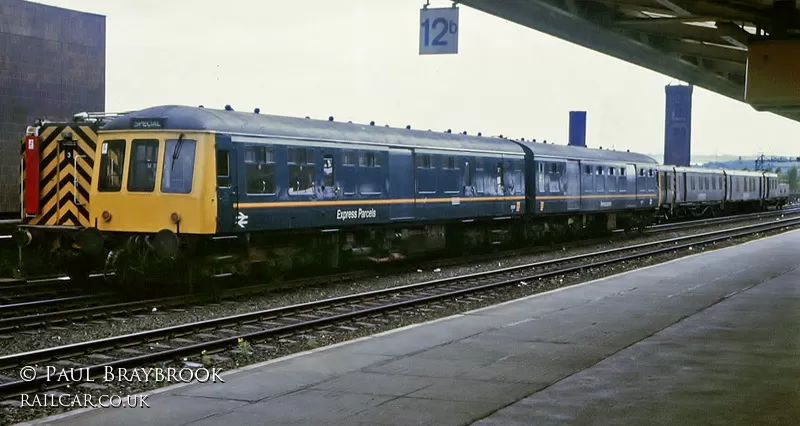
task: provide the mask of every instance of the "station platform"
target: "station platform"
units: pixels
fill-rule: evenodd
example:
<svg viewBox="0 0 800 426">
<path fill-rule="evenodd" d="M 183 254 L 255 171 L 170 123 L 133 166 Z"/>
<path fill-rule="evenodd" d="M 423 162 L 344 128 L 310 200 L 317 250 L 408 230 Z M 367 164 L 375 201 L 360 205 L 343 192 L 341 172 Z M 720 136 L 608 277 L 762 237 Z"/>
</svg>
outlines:
<svg viewBox="0 0 800 426">
<path fill-rule="evenodd" d="M 262 425 L 299 424 L 395 425 L 418 424 L 442 425 L 659 424 L 667 425 L 706 424 L 800 424 L 800 230 L 728 248 L 713 251 L 431 322 L 279 359 L 222 375 L 226 383 L 181 385 L 162 389 L 147 400 L 151 408 L 100 409 L 58 416 L 36 423 L 57 425 Z"/>
</svg>

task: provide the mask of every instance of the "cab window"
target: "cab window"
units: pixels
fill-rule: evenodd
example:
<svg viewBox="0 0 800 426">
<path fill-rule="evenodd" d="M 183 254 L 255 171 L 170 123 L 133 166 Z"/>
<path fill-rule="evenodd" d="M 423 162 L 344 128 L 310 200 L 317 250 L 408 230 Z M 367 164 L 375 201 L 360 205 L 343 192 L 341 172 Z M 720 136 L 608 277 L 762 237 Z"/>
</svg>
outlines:
<svg viewBox="0 0 800 426">
<path fill-rule="evenodd" d="M 135 140 L 132 142 L 130 166 L 127 188 L 128 192 L 152 192 L 155 187 L 155 182 L 157 170 L 157 165 L 159 140 L 149 139 L 147 140 Z"/>
<path fill-rule="evenodd" d="M 126 141 L 122 140 L 111 140 L 103 143 L 101 147 L 101 161 L 100 174 L 98 184 L 98 191 L 105 192 L 116 192 L 121 191 L 122 179 L 124 168 Z"/>
<path fill-rule="evenodd" d="M 196 141 L 183 139 L 175 139 L 171 140 L 167 140 L 165 146 L 161 187 L 162 193 L 177 193 L 188 194 L 192 191 L 193 172 L 195 160 Z"/>
</svg>

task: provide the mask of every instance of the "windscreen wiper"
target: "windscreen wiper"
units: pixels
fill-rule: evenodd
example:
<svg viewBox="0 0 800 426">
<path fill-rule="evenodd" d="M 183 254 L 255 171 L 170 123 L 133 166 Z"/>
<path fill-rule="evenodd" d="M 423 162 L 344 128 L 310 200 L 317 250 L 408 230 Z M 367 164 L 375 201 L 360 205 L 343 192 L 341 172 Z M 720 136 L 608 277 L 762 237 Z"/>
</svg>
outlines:
<svg viewBox="0 0 800 426">
<path fill-rule="evenodd" d="M 184 135 L 185 134 L 181 133 L 178 139 L 173 153 L 172 158 L 171 170 L 174 170 L 175 161 L 176 161 L 180 154 L 181 149 L 182 147 Z"/>
</svg>

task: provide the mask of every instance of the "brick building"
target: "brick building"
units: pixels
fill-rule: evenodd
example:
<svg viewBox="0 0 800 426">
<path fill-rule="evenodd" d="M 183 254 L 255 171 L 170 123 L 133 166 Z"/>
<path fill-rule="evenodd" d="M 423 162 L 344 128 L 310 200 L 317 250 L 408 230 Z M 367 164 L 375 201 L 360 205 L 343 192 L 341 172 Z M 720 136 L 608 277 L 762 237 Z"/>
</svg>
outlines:
<svg viewBox="0 0 800 426">
<path fill-rule="evenodd" d="M 0 0 L 0 215 L 19 214 L 19 161 L 20 143 L 26 126 L 32 124 L 37 117 L 53 121 L 69 120 L 76 112 L 105 110 L 105 17 L 21 0 Z"/>
</svg>

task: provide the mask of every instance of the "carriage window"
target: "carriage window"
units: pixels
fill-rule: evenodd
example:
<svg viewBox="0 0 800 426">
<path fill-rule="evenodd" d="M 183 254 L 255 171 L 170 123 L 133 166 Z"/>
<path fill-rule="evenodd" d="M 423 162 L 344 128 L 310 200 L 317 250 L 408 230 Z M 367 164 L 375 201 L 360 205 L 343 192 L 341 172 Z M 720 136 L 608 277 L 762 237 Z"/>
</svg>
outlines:
<svg viewBox="0 0 800 426">
<path fill-rule="evenodd" d="M 591 166 L 585 166 L 585 175 L 589 175 L 593 174 L 591 172 Z"/>
<path fill-rule="evenodd" d="M 229 152 L 225 150 L 218 150 L 216 159 L 217 175 L 217 187 L 230 187 L 229 157 Z"/>
<path fill-rule="evenodd" d="M 193 174 L 195 159 L 196 141 L 183 139 L 166 140 L 164 155 L 164 160 L 161 185 L 161 191 L 165 193 L 180 193 L 187 194 L 191 192 L 193 184 Z"/>
<path fill-rule="evenodd" d="M 706 177 L 705 180 L 705 189 L 707 190 L 711 189 L 710 186 L 710 181 L 709 177 Z"/>
<path fill-rule="evenodd" d="M 245 166 L 245 170 L 246 190 L 248 194 L 274 194 L 276 190 L 275 185 L 275 160 L 273 147 L 268 147 L 260 146 L 258 147 L 247 147 L 245 151 L 245 156 L 244 160 Z"/>
<path fill-rule="evenodd" d="M 514 194 L 524 194 L 524 172 L 523 174 L 524 160 L 513 161 L 513 171 L 512 175 L 514 180 L 513 184 Z"/>
<path fill-rule="evenodd" d="M 362 167 L 380 167 L 380 158 L 378 153 L 374 152 L 361 152 L 359 165 Z"/>
<path fill-rule="evenodd" d="M 323 158 L 323 187 L 334 187 L 334 170 L 333 155 L 324 155 Z"/>
<path fill-rule="evenodd" d="M 691 186 L 691 190 L 695 190 L 696 188 L 696 186 L 695 177 L 693 176 L 690 181 Z"/>
<path fill-rule="evenodd" d="M 448 156 L 443 158 L 443 169 L 450 170 L 456 170 L 457 168 L 456 162 L 456 158 L 451 156 Z"/>
<path fill-rule="evenodd" d="M 485 193 L 485 183 L 484 179 L 489 177 L 484 173 L 485 169 L 484 168 L 484 164 L 482 159 L 476 159 L 475 167 L 476 173 L 476 177 L 475 181 L 476 191 L 479 195 Z"/>
<path fill-rule="evenodd" d="M 620 176 L 624 176 L 626 175 L 626 171 L 625 168 L 620 168 Z"/>
<path fill-rule="evenodd" d="M 342 166 L 356 166 L 357 164 L 357 156 L 355 152 L 351 151 L 344 151 L 342 157 Z"/>
<path fill-rule="evenodd" d="M 496 176 L 497 192 L 500 193 L 504 193 L 504 178 L 503 167 L 501 163 L 496 164 Z"/>
<path fill-rule="evenodd" d="M 711 181 L 712 187 L 711 189 L 713 190 L 717 190 L 717 183 L 716 179 L 713 179 L 712 177 Z"/>
<path fill-rule="evenodd" d="M 612 167 L 610 168 L 609 169 L 609 175 L 614 177 L 615 173 L 616 168 Z"/>
<path fill-rule="evenodd" d="M 604 178 L 600 178 L 595 180 L 595 190 L 599 192 L 601 192 L 605 191 L 606 187 L 606 179 Z M 596 173 L 598 176 L 602 176 L 604 171 L 603 172 L 603 167 L 597 167 Z"/>
<path fill-rule="evenodd" d="M 101 159 L 100 174 L 98 184 L 98 191 L 105 192 L 116 192 L 120 191 L 122 182 L 122 177 L 124 170 L 124 166 L 126 142 L 123 140 L 111 140 L 103 143 L 101 150 Z"/>
<path fill-rule="evenodd" d="M 432 159 L 431 155 L 419 154 L 418 154 L 415 159 L 416 167 L 419 168 L 424 169 L 428 169 L 433 168 L 432 165 Z"/>
<path fill-rule="evenodd" d="M 155 187 L 155 182 L 157 170 L 159 140 L 149 139 L 147 140 L 135 140 L 132 142 L 129 177 L 128 179 L 127 190 L 131 192 L 152 192 Z"/>
<path fill-rule="evenodd" d="M 289 182 L 288 191 L 289 195 L 310 195 L 314 194 L 314 183 L 315 179 L 314 166 L 314 150 L 303 148 L 288 148 L 288 155 Z"/>
</svg>

